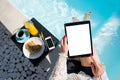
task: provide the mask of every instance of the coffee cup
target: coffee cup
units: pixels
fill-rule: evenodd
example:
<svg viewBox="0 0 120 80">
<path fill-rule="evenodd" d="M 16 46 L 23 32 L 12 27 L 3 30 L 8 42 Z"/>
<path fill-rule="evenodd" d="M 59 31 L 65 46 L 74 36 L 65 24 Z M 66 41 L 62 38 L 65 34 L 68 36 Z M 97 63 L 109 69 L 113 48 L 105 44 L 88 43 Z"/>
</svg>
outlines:
<svg viewBox="0 0 120 80">
<path fill-rule="evenodd" d="M 29 40 L 30 34 L 27 29 L 19 29 L 16 34 L 16 41 L 20 43 L 24 43 L 28 38 Z"/>
</svg>

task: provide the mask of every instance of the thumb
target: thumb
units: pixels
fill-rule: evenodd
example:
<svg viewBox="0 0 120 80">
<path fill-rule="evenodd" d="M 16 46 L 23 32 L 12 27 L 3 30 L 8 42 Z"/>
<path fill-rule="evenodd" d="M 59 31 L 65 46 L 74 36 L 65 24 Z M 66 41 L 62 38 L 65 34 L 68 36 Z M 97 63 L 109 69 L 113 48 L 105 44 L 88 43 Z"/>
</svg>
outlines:
<svg viewBox="0 0 120 80">
<path fill-rule="evenodd" d="M 92 61 L 91 63 L 91 68 L 94 75 L 96 74 L 96 68 L 94 64 L 93 63 Z"/>
</svg>

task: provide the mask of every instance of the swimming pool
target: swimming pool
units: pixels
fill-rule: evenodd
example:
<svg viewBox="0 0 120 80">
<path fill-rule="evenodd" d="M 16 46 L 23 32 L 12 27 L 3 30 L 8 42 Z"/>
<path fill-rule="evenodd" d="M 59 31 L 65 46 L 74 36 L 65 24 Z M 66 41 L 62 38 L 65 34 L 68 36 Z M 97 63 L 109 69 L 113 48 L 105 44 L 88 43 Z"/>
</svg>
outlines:
<svg viewBox="0 0 120 80">
<path fill-rule="evenodd" d="M 11 0 L 14 5 L 20 9 L 20 10 L 31 18 L 34 17 L 42 24 L 51 32 L 60 40 L 63 37 L 64 33 L 64 23 L 68 22 L 72 22 L 71 17 L 77 17 L 81 20 L 83 20 L 83 17 L 86 12 L 91 11 L 93 12 L 91 19 L 92 29 L 93 41 L 97 50 L 99 53 L 100 58 L 102 62 L 106 67 L 108 75 L 110 80 L 120 80 L 120 61 L 119 63 L 120 55 L 119 57 L 120 49 L 120 9 L 119 5 L 120 1 L 119 0 L 113 1 L 115 0 L 109 0 L 103 1 L 105 0 L 94 1 L 94 2 L 90 0 L 85 1 L 83 0 Z M 113 6 L 115 7 L 112 7 Z"/>
</svg>

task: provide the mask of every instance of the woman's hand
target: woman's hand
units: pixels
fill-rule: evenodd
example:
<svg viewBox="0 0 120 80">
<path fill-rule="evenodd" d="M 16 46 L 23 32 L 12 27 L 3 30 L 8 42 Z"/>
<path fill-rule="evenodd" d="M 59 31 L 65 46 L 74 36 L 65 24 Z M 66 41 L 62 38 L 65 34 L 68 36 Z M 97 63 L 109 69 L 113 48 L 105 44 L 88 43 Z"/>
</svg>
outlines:
<svg viewBox="0 0 120 80">
<path fill-rule="evenodd" d="M 67 37 L 65 35 L 61 41 L 61 53 L 65 54 L 66 56 L 68 54 L 68 50 Z"/>
<path fill-rule="evenodd" d="M 91 57 L 93 61 L 92 63 L 91 61 L 91 68 L 93 73 L 95 77 L 99 77 L 104 73 L 105 69 L 105 67 L 94 59 L 95 58 Z"/>
</svg>

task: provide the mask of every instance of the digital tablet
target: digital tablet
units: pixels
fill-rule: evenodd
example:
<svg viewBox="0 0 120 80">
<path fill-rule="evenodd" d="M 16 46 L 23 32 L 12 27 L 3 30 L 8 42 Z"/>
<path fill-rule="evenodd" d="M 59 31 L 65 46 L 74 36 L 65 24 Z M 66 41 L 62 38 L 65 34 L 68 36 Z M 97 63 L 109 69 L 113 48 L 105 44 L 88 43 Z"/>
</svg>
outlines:
<svg viewBox="0 0 120 80">
<path fill-rule="evenodd" d="M 82 22 L 78 22 L 68 23 L 64 24 L 65 29 L 65 33 L 67 37 L 68 44 L 69 54 L 68 52 L 68 57 L 76 57 L 81 56 L 81 57 L 85 56 L 89 56 L 89 55 L 93 54 L 92 41 L 91 28 L 90 21 L 80 21 Z"/>
</svg>

